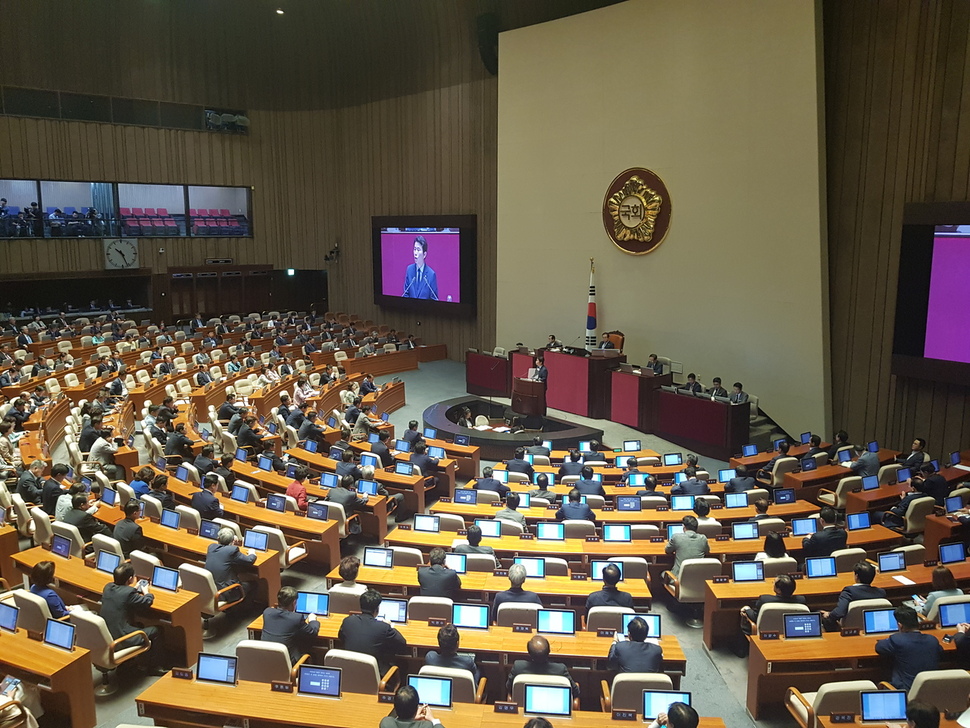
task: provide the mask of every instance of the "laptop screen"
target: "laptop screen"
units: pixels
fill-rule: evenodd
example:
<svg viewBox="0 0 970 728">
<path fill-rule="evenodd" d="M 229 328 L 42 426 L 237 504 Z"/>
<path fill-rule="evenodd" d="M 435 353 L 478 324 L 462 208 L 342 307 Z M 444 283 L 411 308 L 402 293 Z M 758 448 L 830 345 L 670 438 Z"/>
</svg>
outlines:
<svg viewBox="0 0 970 728">
<path fill-rule="evenodd" d="M 372 547 L 365 547 L 363 562 L 364 566 L 380 568 L 391 568 L 393 565 L 393 552 L 391 549 Z"/>
<path fill-rule="evenodd" d="M 775 439 L 772 443 L 774 450 L 778 450 L 780 446 L 780 444 L 787 442 L 787 438 L 777 438 L 779 439 Z"/>
<path fill-rule="evenodd" d="M 268 472 L 272 470 L 273 461 L 270 457 L 266 456 L 260 456 L 258 460 L 258 468 Z"/>
<path fill-rule="evenodd" d="M 643 487 L 648 476 L 648 473 L 638 472 L 630 473 L 628 479 L 628 485 L 636 487 Z"/>
<path fill-rule="evenodd" d="M 527 576 L 533 578 L 545 578 L 545 559 L 540 557 L 536 558 L 522 557 L 514 557 L 514 563 L 523 565 L 525 567 Z"/>
<path fill-rule="evenodd" d="M 43 640 L 43 643 L 64 649 L 69 651 L 73 649 L 75 637 L 75 627 L 72 623 L 51 619 L 47 619 Z"/>
<path fill-rule="evenodd" d="M 51 549 L 52 553 L 56 554 L 64 558 L 70 558 L 71 552 L 71 540 L 58 534 L 54 534 L 52 540 Z"/>
<path fill-rule="evenodd" d="M 244 535 L 244 547 L 254 549 L 260 551 L 266 551 L 268 542 L 268 534 L 264 532 L 252 530 L 247 530 Z"/>
<path fill-rule="evenodd" d="M 955 563 L 965 561 L 966 557 L 963 544 L 961 543 L 951 543 L 947 544 L 941 544 L 939 548 L 939 560 L 941 564 Z"/>
<path fill-rule="evenodd" d="M 296 463 L 289 463 L 286 468 L 285 473 L 286 478 L 294 478 L 295 476 L 297 465 Z"/>
<path fill-rule="evenodd" d="M 638 452 L 641 448 L 641 440 L 625 440 L 623 443 L 623 452 Z"/>
<path fill-rule="evenodd" d="M 746 493 L 742 492 L 743 493 L 729 493 L 725 494 L 725 503 L 727 508 L 740 508 L 748 506 L 748 499 Z"/>
<path fill-rule="evenodd" d="M 567 717 L 571 716 L 572 702 L 572 689 L 567 686 L 557 686 L 535 685 L 525 684 L 524 689 L 525 715 L 549 715 Z"/>
<path fill-rule="evenodd" d="M 881 573 L 891 572 L 905 570 L 906 566 L 905 559 L 905 554 L 902 552 L 884 552 L 877 555 L 880 574 Z"/>
<path fill-rule="evenodd" d="M 455 491 L 455 495 L 454 499 L 455 503 L 472 504 L 477 504 L 477 491 L 472 489 L 461 489 Z"/>
<path fill-rule="evenodd" d="M 565 539 L 564 526 L 562 523 L 547 523 L 541 522 L 536 525 L 536 538 L 539 540 L 556 540 L 561 541 Z"/>
<path fill-rule="evenodd" d="M 962 603 L 942 604 L 939 608 L 940 627 L 949 628 L 965 622 L 970 622 L 970 602 L 960 602 Z"/>
<path fill-rule="evenodd" d="M 407 476 L 411 476 L 413 473 L 413 467 L 411 463 L 407 462 L 397 462 L 395 465 L 395 473 L 399 475 Z"/>
<path fill-rule="evenodd" d="M 427 448 L 427 454 L 434 458 L 441 459 L 445 459 L 447 456 L 446 452 L 443 447 L 435 446 L 431 446 Z"/>
<path fill-rule="evenodd" d="M 861 722 L 898 722 L 907 723 L 906 711 L 907 693 L 901 690 L 879 690 L 877 691 L 864 691 L 860 692 L 861 702 Z"/>
<path fill-rule="evenodd" d="M 782 488 L 774 490 L 774 504 L 785 504 L 794 503 L 796 499 L 795 496 L 795 490 L 792 488 Z"/>
<path fill-rule="evenodd" d="M 837 460 L 841 463 L 851 460 L 853 452 L 851 449 L 837 451 Z"/>
<path fill-rule="evenodd" d="M 683 482 L 688 478 L 685 473 L 680 472 L 675 474 L 674 475 L 674 481 L 677 485 Z"/>
<path fill-rule="evenodd" d="M 299 666 L 298 679 L 298 694 L 302 695 L 332 697 L 340 697 L 341 668 L 330 668 L 304 664 Z"/>
<path fill-rule="evenodd" d="M 437 439 L 437 429 L 430 427 L 425 427 L 423 430 L 423 434 L 424 438 L 429 439 Z"/>
<path fill-rule="evenodd" d="M 680 702 L 690 706 L 691 698 L 691 693 L 687 692 L 675 692 L 643 690 L 643 708 L 644 720 L 653 722 L 660 713 L 667 713 L 670 707 L 673 703 Z"/>
<path fill-rule="evenodd" d="M 617 566 L 620 572 L 620 581 L 623 581 L 624 567 L 624 563 L 605 560 L 592 560 L 590 563 L 590 578 L 594 581 L 603 581 L 603 571 L 608 565 L 613 565 Z"/>
<path fill-rule="evenodd" d="M 603 542 L 630 542 L 632 539 L 632 529 L 630 525 L 626 524 L 603 524 Z"/>
<path fill-rule="evenodd" d="M 671 497 L 671 510 L 676 511 L 688 511 L 693 509 L 694 503 L 694 496 L 690 495 L 677 495 Z"/>
<path fill-rule="evenodd" d="M 160 523 L 164 526 L 173 529 L 179 529 L 180 525 L 180 520 L 181 514 L 174 510 L 164 509 L 161 514 Z"/>
<path fill-rule="evenodd" d="M 667 537 L 669 541 L 673 536 L 684 532 L 684 528 L 683 524 L 668 524 L 667 527 Z"/>
<path fill-rule="evenodd" d="M 453 605 L 452 623 L 457 627 L 461 627 L 479 629 L 487 629 L 489 625 L 488 617 L 489 609 L 488 605 L 457 603 Z"/>
<path fill-rule="evenodd" d="M 176 470 L 175 477 L 176 479 L 184 482 L 188 481 L 189 477 L 188 470 L 184 465 L 180 465 Z"/>
<path fill-rule="evenodd" d="M 235 457 L 236 460 L 242 462 L 246 462 L 248 455 L 247 451 L 243 448 L 236 448 Z"/>
<path fill-rule="evenodd" d="M 847 530 L 851 531 L 869 528 L 871 525 L 870 514 L 867 512 L 860 512 L 862 513 L 847 514 L 846 519 Z"/>
<path fill-rule="evenodd" d="M 360 457 L 360 467 L 371 466 L 375 468 L 375 469 L 379 468 L 379 458 L 375 455 L 368 453 L 362 453 Z"/>
<path fill-rule="evenodd" d="M 836 566 L 834 557 L 817 557 L 815 558 L 807 558 L 805 561 L 806 573 L 808 578 L 832 577 L 836 575 Z"/>
<path fill-rule="evenodd" d="M 576 633 L 576 614 L 574 610 L 538 609 L 537 626 L 537 631 L 541 633 L 562 634 L 570 635 Z"/>
<path fill-rule="evenodd" d="M 152 586 L 173 592 L 178 590 L 178 584 L 179 574 L 177 570 L 168 568 L 161 566 L 154 566 L 151 582 Z"/>
<path fill-rule="evenodd" d="M 746 540 L 758 538 L 759 534 L 758 524 L 754 522 L 741 522 L 732 524 L 732 532 L 734 540 Z"/>
<path fill-rule="evenodd" d="M 383 599 L 380 604 L 377 617 L 386 622 L 400 624 L 406 623 L 407 607 L 407 603 L 405 600 Z"/>
<path fill-rule="evenodd" d="M 286 508 L 286 499 L 284 496 L 277 494 L 271 494 L 267 496 L 266 503 L 266 508 L 269 510 L 281 513 L 285 512 Z"/>
<path fill-rule="evenodd" d="M 901 468 L 896 471 L 895 475 L 897 483 L 901 483 L 906 482 L 910 480 L 912 476 L 910 468 Z"/>
<path fill-rule="evenodd" d="M 647 624 L 648 632 L 648 636 L 654 638 L 658 638 L 662 636 L 661 621 L 661 615 L 654 613 L 636 613 L 632 614 L 622 614 L 622 633 L 627 634 L 629 629 L 629 625 L 632 620 L 638 617 L 644 620 Z"/>
<path fill-rule="evenodd" d="M 616 509 L 619 511 L 641 511 L 642 507 L 642 504 L 640 496 L 628 496 L 625 495 L 616 497 Z"/>
<path fill-rule="evenodd" d="M 200 653 L 198 657 L 196 680 L 234 685 L 236 681 L 236 657 L 214 654 Z"/>
<path fill-rule="evenodd" d="M 531 495 L 528 493 L 519 493 L 519 509 L 527 509 L 531 507 Z"/>
<path fill-rule="evenodd" d="M 872 441 L 867 444 L 867 448 L 868 452 L 873 453 L 878 453 L 880 448 L 877 441 Z"/>
<path fill-rule="evenodd" d="M 764 581 L 764 577 L 763 562 L 759 561 L 732 561 L 733 582 L 747 582 Z"/>
<path fill-rule="evenodd" d="M 202 519 L 200 525 L 199 535 L 208 539 L 215 540 L 221 526 L 213 521 Z"/>
<path fill-rule="evenodd" d="M 591 441 L 579 441 L 578 446 L 578 450 L 582 453 L 587 453 L 592 451 L 591 445 Z"/>
<path fill-rule="evenodd" d="M 344 450 L 343 448 L 332 446 L 328 453 L 328 457 L 334 460 L 340 461 L 342 458 Z"/>
<path fill-rule="evenodd" d="M 337 423 L 336 418 L 334 417 L 329 417 L 327 420 L 327 426 L 330 428 L 335 428 Z"/>
<path fill-rule="evenodd" d="M 105 505 L 110 506 L 114 506 L 117 500 L 117 491 L 111 488 L 105 487 L 102 492 L 102 501 Z"/>
<path fill-rule="evenodd" d="M 452 704 L 452 679 L 418 675 L 408 675 L 408 684 L 417 690 L 419 702 L 432 707 L 450 708 Z"/>
<path fill-rule="evenodd" d="M 114 570 L 121 563 L 121 558 L 118 554 L 108 551 L 102 550 L 97 552 L 96 569 L 108 574 L 113 574 Z"/>
<path fill-rule="evenodd" d="M 810 432 L 805 432 L 800 434 L 800 444 L 805 445 L 809 444 L 811 439 L 812 433 Z"/>
<path fill-rule="evenodd" d="M 718 471 L 718 482 L 722 483 L 726 483 L 736 477 L 736 469 L 722 469 Z"/>
<path fill-rule="evenodd" d="M 801 613 L 787 614 L 783 615 L 784 623 L 784 634 L 786 639 L 807 638 L 822 637 L 821 622 L 821 615 L 818 611 L 809 613 Z"/>
<path fill-rule="evenodd" d="M 864 630 L 866 634 L 878 634 L 896 632 L 897 626 L 893 608 L 881 609 L 864 610 Z"/>
<path fill-rule="evenodd" d="M 414 516 L 413 523 L 413 530 L 416 531 L 438 533 L 439 531 L 439 517 L 434 515 L 418 514 Z"/>
<path fill-rule="evenodd" d="M 315 614 L 319 616 L 326 616 L 329 612 L 329 595 L 324 593 L 300 591 L 297 593 L 296 612 L 303 614 Z"/>
<path fill-rule="evenodd" d="M 874 475 L 864 476 L 862 479 L 862 487 L 864 491 L 874 490 L 879 488 L 878 476 Z"/>
<path fill-rule="evenodd" d="M 241 485 L 233 485 L 230 498 L 235 501 L 246 503 L 249 497 L 249 489 Z"/>
<path fill-rule="evenodd" d="M 753 444 L 747 444 L 742 446 L 742 457 L 751 457 L 759 455 L 757 445 Z"/>
<path fill-rule="evenodd" d="M 674 453 L 665 453 L 662 457 L 663 466 L 678 466 L 682 465 L 682 453 L 678 452 Z"/>
<path fill-rule="evenodd" d="M 508 472 L 504 470 L 494 470 L 493 473 L 492 478 L 496 480 L 501 483 L 506 484 L 508 483 Z"/>
<path fill-rule="evenodd" d="M 378 443 L 380 439 L 379 434 L 375 432 L 369 434 L 367 439 L 368 443 L 372 445 Z"/>
<path fill-rule="evenodd" d="M 400 452 L 410 452 L 411 447 L 411 443 L 406 440 L 401 439 L 397 439 L 395 442 L 394 449 Z"/>
<path fill-rule="evenodd" d="M 947 512 L 950 513 L 957 511 L 963 508 L 963 499 L 961 495 L 947 497 L 945 500 L 945 507 Z"/>
<path fill-rule="evenodd" d="M 454 440 L 454 444 L 462 446 L 468 446 L 470 442 L 469 436 L 465 435 L 455 435 Z"/>
<path fill-rule="evenodd" d="M 324 521 L 328 520 L 329 512 L 329 507 L 327 504 L 315 503 L 308 503 L 307 517 L 316 520 Z"/>
<path fill-rule="evenodd" d="M 321 487 L 327 489 L 337 487 L 338 483 L 338 478 L 335 473 L 325 472 L 321 473 L 320 482 Z"/>
<path fill-rule="evenodd" d="M 366 481 L 362 480 L 357 482 L 357 492 L 375 497 L 378 493 L 378 483 L 371 481 Z"/>
<path fill-rule="evenodd" d="M 817 461 L 813 458 L 806 458 L 801 460 L 801 470 L 806 472 L 816 470 L 818 465 Z"/>
<path fill-rule="evenodd" d="M 19 613 L 19 608 L 13 605 L 4 602 L 0 602 L 0 629 L 12 632 L 16 632 Z"/>
<path fill-rule="evenodd" d="M 949 460 L 950 465 L 953 466 L 960 464 L 961 460 L 961 456 L 959 451 L 954 451 L 950 453 Z"/>
<path fill-rule="evenodd" d="M 792 532 L 794 536 L 806 536 L 815 533 L 817 529 L 818 519 L 812 518 L 804 518 L 800 519 L 792 519 Z"/>
<path fill-rule="evenodd" d="M 319 448 L 318 443 L 314 440 L 307 440 L 302 443 L 303 449 L 311 453 L 317 453 Z"/>
<path fill-rule="evenodd" d="M 501 537 L 501 522 L 497 520 L 485 519 L 476 519 L 475 523 L 482 531 L 483 537 L 493 538 L 497 538 Z"/>
<path fill-rule="evenodd" d="M 445 566 L 461 574 L 467 573 L 467 558 L 465 554 L 455 553 L 447 553 L 445 557 Z"/>
</svg>

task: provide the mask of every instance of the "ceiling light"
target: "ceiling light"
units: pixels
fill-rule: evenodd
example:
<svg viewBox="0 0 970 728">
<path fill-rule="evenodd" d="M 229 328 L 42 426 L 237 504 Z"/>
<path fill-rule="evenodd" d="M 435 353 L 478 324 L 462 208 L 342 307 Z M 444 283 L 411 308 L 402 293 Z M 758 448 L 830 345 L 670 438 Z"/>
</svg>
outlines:
<svg viewBox="0 0 970 728">
<path fill-rule="evenodd" d="M 285 11 L 281 8 L 277 8 L 275 12 L 279 15 L 283 15 Z"/>
</svg>

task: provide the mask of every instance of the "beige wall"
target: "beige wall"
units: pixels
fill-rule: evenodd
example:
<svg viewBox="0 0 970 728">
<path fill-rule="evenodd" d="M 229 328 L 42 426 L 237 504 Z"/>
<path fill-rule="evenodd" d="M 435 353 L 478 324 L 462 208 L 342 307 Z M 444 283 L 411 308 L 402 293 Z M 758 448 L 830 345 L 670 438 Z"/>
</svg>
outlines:
<svg viewBox="0 0 970 728">
<path fill-rule="evenodd" d="M 761 397 L 761 407 L 790 433 L 829 430 L 827 281 L 821 191 L 819 87 L 815 6 L 810 0 L 775 2 L 768 0 L 633 0 L 603 9 L 500 35 L 499 118 L 497 344 L 507 346 L 520 341 L 538 346 L 552 332 L 568 343 L 583 334 L 589 257 L 596 259 L 600 330 L 622 329 L 632 361 L 644 361 L 651 351 L 673 358 L 706 383 L 719 374 L 727 385 L 741 379 L 746 390 Z M 631 256 L 616 249 L 604 233 L 600 210 L 606 188 L 618 172 L 639 165 L 658 173 L 670 191 L 674 216 L 665 244 L 647 256 Z"/>
</svg>

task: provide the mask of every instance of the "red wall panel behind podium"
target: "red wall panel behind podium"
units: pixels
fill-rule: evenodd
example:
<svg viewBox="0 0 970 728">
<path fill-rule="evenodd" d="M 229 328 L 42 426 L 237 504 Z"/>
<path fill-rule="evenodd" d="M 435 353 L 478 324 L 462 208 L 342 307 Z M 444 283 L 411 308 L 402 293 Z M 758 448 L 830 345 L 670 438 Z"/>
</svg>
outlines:
<svg viewBox="0 0 970 728">
<path fill-rule="evenodd" d="M 611 406 L 611 420 L 635 428 L 639 426 L 639 413 L 640 390 L 641 384 L 639 375 L 614 371 L 612 375 Z"/>
<path fill-rule="evenodd" d="M 545 364 L 548 370 L 546 401 L 548 407 L 584 416 L 588 415 L 589 384 L 588 377 L 588 364 L 585 357 L 571 355 L 554 352 L 545 352 Z"/>
</svg>

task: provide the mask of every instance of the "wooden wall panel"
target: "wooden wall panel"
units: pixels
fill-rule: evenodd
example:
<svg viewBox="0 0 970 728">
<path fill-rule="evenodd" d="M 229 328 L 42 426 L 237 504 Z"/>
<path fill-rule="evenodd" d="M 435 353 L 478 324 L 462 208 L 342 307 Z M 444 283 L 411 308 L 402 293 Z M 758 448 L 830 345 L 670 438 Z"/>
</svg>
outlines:
<svg viewBox="0 0 970 728">
<path fill-rule="evenodd" d="M 905 448 L 914 436 L 926 437 L 935 456 L 970 444 L 970 389 L 894 377 L 890 369 L 902 215 L 905 202 L 967 201 L 970 172 L 970 80 L 968 37 L 970 30 L 970 5 L 954 0 L 914 3 L 903 0 L 826 0 L 823 6 L 825 62 L 833 402 L 834 426 L 846 429 L 854 440 L 875 438 L 892 447 Z"/>
</svg>

